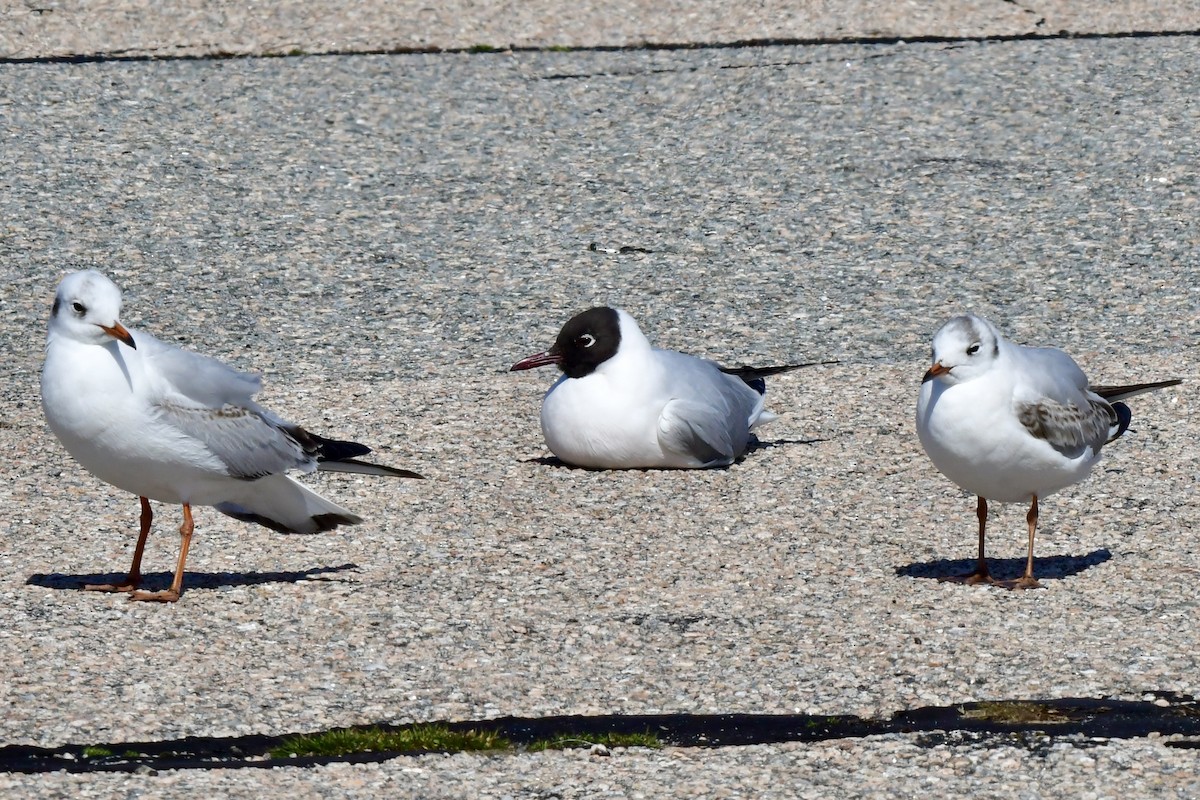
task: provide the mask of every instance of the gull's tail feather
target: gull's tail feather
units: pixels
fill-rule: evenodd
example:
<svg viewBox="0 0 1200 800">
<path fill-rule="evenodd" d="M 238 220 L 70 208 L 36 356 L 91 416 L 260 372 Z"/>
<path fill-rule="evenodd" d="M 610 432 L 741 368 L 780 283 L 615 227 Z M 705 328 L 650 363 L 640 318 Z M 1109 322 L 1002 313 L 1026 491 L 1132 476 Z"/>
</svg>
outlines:
<svg viewBox="0 0 1200 800">
<path fill-rule="evenodd" d="M 406 478 L 423 479 L 424 476 L 413 471 L 386 466 L 351 458 L 345 458 L 337 460 L 319 460 L 317 468 L 321 471 L 325 471 Z"/>
<path fill-rule="evenodd" d="M 1132 417 L 1130 409 L 1121 401 L 1137 395 L 1160 389 L 1178 385 L 1182 383 L 1182 379 L 1173 379 L 1165 381 L 1153 382 L 1114 386 L 1095 386 L 1089 387 L 1091 391 L 1109 402 L 1116 417 L 1115 422 L 1110 428 L 1108 443 L 1119 437 L 1128 430 Z"/>
<path fill-rule="evenodd" d="M 1175 386 L 1182 383 L 1182 379 L 1173 379 L 1164 381 L 1115 386 L 1093 386 L 1089 387 L 1092 392 L 1111 402 L 1121 401 L 1137 395 L 1164 388 Z"/>
<path fill-rule="evenodd" d="M 760 394 L 765 394 L 765 378 L 774 375 L 802 368 L 820 365 L 829 365 L 841 363 L 837 360 L 829 360 L 787 365 L 782 365 L 763 367 L 755 367 L 747 365 L 736 367 L 718 367 L 723 372 L 739 378 Z"/>
<path fill-rule="evenodd" d="M 738 377 L 748 382 L 754 380 L 802 368 L 821 365 L 831 365 L 840 363 L 840 360 L 828 360 L 786 365 L 762 367 L 756 367 L 745 365 L 734 367 L 720 367 L 721 371 Z"/>
<path fill-rule="evenodd" d="M 329 531 L 341 525 L 359 524 L 363 519 L 329 501 L 285 475 L 277 474 L 244 483 L 244 490 L 240 496 L 214 506 L 218 511 L 240 520 L 259 524 L 281 533 L 309 534 Z"/>
<path fill-rule="evenodd" d="M 370 453 L 372 448 L 356 442 L 328 439 L 306 431 L 301 431 L 312 443 L 312 452 L 317 456 L 317 470 L 380 476 L 422 479 L 422 475 L 409 470 L 390 467 L 360 460 L 356 457 Z"/>
</svg>

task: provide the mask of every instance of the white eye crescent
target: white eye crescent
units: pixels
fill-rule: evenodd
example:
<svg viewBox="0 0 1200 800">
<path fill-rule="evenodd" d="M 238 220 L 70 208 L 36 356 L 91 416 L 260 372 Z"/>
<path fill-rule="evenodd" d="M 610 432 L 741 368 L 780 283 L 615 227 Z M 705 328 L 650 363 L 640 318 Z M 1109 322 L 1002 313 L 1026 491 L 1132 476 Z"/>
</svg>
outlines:
<svg viewBox="0 0 1200 800">
<path fill-rule="evenodd" d="M 589 348 L 594 345 L 596 340 L 593 335 L 586 333 L 579 336 L 577 340 L 584 348 Z"/>
</svg>

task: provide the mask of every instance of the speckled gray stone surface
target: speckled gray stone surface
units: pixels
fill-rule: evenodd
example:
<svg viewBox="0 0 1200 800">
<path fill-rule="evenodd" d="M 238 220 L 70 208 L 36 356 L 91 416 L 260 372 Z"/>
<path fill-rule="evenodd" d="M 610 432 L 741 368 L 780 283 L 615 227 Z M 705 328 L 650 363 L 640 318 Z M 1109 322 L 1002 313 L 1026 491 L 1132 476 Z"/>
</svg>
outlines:
<svg viewBox="0 0 1200 800">
<path fill-rule="evenodd" d="M 366 722 L 581 713 L 721 712 L 886 714 L 899 708 L 987 699 L 1197 692 L 1196 375 L 1200 41 L 1180 39 L 741 49 L 695 52 L 344 57 L 0 67 L 0 293 L 7 322 L 0 365 L 0 441 L 7 455 L 0 492 L 0 743 L 53 744 L 299 731 Z M 287 538 L 201 509 L 182 602 L 161 607 L 72 590 L 87 577 L 124 573 L 133 547 L 137 502 L 81 472 L 48 432 L 37 403 L 42 336 L 54 285 L 65 270 L 96 266 L 126 288 L 125 323 L 265 375 L 264 405 L 319 432 L 371 443 L 380 459 L 428 474 L 423 483 L 320 476 L 308 482 L 369 520 L 337 534 Z M 379 765 L 124 776 L 0 776 L 0 791 L 48 796 L 467 796 L 561 797 L 974 796 L 1194 796 L 1197 756 L 1150 739 L 1033 753 L 1013 748 L 923 747 L 894 735 L 859 741 L 718 750 L 402 759 Z M 974 550 L 973 502 L 932 469 L 913 434 L 912 411 L 932 332 L 949 313 L 969 308 L 993 317 L 1014 340 L 1062 345 L 1099 381 L 1185 377 L 1183 388 L 1134 399 L 1134 425 L 1088 482 L 1046 500 L 1037 555 L 1046 590 L 1016 593 L 939 583 L 933 577 L 967 569 Z M 726 471 L 595 473 L 546 465 L 536 409 L 552 373 L 505 373 L 512 361 L 545 347 L 570 313 L 602 301 L 627 307 L 656 343 L 734 363 L 837 357 L 842 363 L 771 380 L 768 405 L 783 417 L 761 431 L 766 446 Z M 1023 510 L 1003 506 L 988 541 L 1000 572 L 1016 572 L 1024 555 Z M 145 565 L 160 584 L 176 559 L 178 510 L 162 506 Z"/>
<path fill-rule="evenodd" d="M 1042 36 L 1200 30 L 1200 3 L 1195 0 L 1125 0 L 1120 3 L 1096 3 L 1077 0 L 935 0 L 931 2 L 883 3 L 837 0 L 766 0 L 734 6 L 717 0 L 681 0 L 560 3 L 556 0 L 530 0 L 521 3 L 460 0 L 432 3 L 415 0 L 349 0 L 335 4 L 313 0 L 270 0 L 248 3 L 225 0 L 107 0 L 104 4 L 82 0 L 29 0 L 0 7 L 0 58 L 87 56 L 169 58 L 183 56 L 273 54 L 490 48 L 607 47 L 704 44 L 774 40 L 838 40 L 902 37 Z"/>
</svg>

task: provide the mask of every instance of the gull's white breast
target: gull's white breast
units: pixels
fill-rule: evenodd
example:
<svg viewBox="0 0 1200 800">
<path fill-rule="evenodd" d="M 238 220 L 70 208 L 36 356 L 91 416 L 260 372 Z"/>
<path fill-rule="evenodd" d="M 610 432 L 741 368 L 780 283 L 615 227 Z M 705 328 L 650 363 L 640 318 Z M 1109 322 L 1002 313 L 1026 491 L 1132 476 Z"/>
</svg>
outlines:
<svg viewBox="0 0 1200 800">
<path fill-rule="evenodd" d="M 141 354 L 116 341 L 103 346 L 79 343 L 64 337 L 52 337 L 48 344 L 42 379 L 42 399 L 47 421 L 68 452 L 85 468 L 106 482 L 129 492 L 164 502 L 210 505 L 224 501 L 229 493 L 220 487 L 232 480 L 221 461 L 200 442 L 163 422 L 152 403 L 153 375 L 148 375 Z"/>
<path fill-rule="evenodd" d="M 573 379 L 563 376 L 551 387 L 543 401 L 541 419 L 543 433 L 550 450 L 569 463 L 598 468 L 622 468 L 630 466 L 696 466 L 694 460 L 669 463 L 676 454 L 664 453 L 657 436 L 658 420 L 665 402 L 644 391 L 630 391 L 600 372 L 594 372 L 584 377 Z"/>
<path fill-rule="evenodd" d="M 1078 482 L 1087 476 L 1100 455 L 1088 447 L 1078 458 L 1069 458 L 1045 441 L 1034 436 L 1019 422 L 1014 404 L 1014 383 L 998 363 L 995 368 L 978 378 L 950 386 L 935 378 L 922 384 L 918 403 L 916 424 L 920 441 L 937 469 L 966 491 L 997 502 L 1028 502 L 1035 493 L 1039 498 Z"/>
</svg>

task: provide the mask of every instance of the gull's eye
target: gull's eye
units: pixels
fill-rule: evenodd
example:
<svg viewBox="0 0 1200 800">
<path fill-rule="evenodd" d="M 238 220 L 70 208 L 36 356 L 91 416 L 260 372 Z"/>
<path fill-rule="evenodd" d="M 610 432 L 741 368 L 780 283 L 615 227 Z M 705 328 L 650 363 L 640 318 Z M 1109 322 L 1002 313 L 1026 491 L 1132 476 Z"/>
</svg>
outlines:
<svg viewBox="0 0 1200 800">
<path fill-rule="evenodd" d="M 86 306 L 78 301 L 74 301 L 71 305 L 72 309 L 78 316 L 82 316 L 86 314 L 87 310 Z"/>
<path fill-rule="evenodd" d="M 596 340 L 594 336 L 589 333 L 585 333 L 576 338 L 576 343 L 585 348 L 589 348 L 593 346 Z"/>
<path fill-rule="evenodd" d="M 980 344 L 977 342 L 972 344 L 967 348 L 966 353 L 969 355 L 974 355 L 978 353 L 980 349 Z"/>
</svg>

